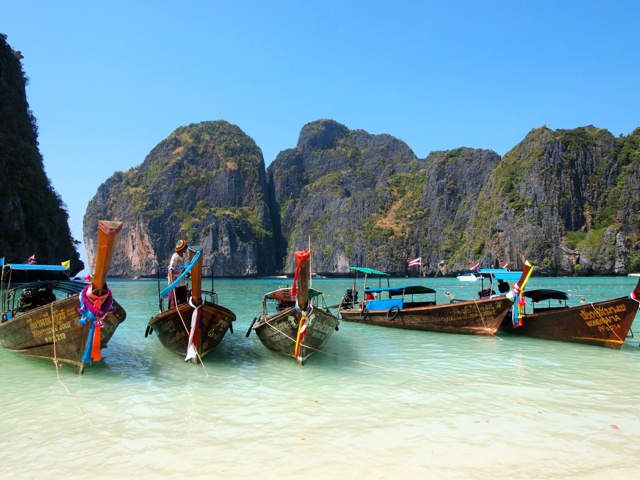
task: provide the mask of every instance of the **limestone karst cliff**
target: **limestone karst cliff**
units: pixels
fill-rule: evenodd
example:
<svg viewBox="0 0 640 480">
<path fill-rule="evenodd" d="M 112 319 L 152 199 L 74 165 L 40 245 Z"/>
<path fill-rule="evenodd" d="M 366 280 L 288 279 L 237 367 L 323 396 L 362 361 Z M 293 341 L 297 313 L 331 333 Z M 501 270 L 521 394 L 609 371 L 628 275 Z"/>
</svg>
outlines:
<svg viewBox="0 0 640 480">
<path fill-rule="evenodd" d="M 89 203 L 84 220 L 85 242 L 90 263 L 96 252 L 89 227 L 99 218 L 116 219 L 124 223 L 120 241 L 110 269 L 110 276 L 154 276 L 159 269 L 162 273 L 178 239 L 185 238 L 191 245 L 204 248 L 203 266 L 207 275 L 212 271 L 217 275 L 231 276 L 266 275 L 275 270 L 273 230 L 267 199 L 264 161 L 260 150 L 252 139 L 235 126 L 223 121 L 200 123 L 178 128 L 150 152 L 141 165 L 126 172 L 117 172 L 100 187 L 96 195 Z"/>
<path fill-rule="evenodd" d="M 326 274 L 347 274 L 349 265 L 364 265 L 401 275 L 417 273 L 408 269 L 407 260 L 421 255 L 426 275 L 453 275 L 478 260 L 485 268 L 507 260 L 513 268 L 521 268 L 526 259 L 536 264 L 538 274 L 561 275 L 623 274 L 640 268 L 638 240 L 640 196 L 638 186 L 640 129 L 625 137 L 614 138 L 608 131 L 592 127 L 553 131 L 545 127 L 535 128 L 503 158 L 491 150 L 465 148 L 434 152 L 424 159 L 417 158 L 409 146 L 395 137 L 352 130 L 332 120 L 317 120 L 303 126 L 296 146 L 282 151 L 265 171 L 260 149 L 239 128 L 224 122 L 206 122 L 179 128 L 152 151 L 142 165 L 126 173 L 118 172 L 102 185 L 89 206 L 85 221 L 107 215 L 129 224 L 115 273 L 128 276 L 149 275 L 168 257 L 175 239 L 182 236 L 205 247 L 206 257 L 218 276 L 265 275 L 293 271 L 293 252 L 312 245 L 314 271 Z"/>
<path fill-rule="evenodd" d="M 41 154 L 38 147 L 36 120 L 29 107 L 25 90 L 27 78 L 22 69 L 21 53 L 10 48 L 5 35 L 0 34 L 0 193 L 0 255 L 8 263 L 14 262 L 22 263 L 33 254 L 39 264 L 57 264 L 69 260 L 71 265 L 70 273 L 74 275 L 85 267 L 77 250 L 77 242 L 72 238 L 66 208 L 60 196 L 55 192 L 46 175 Z"/>
</svg>

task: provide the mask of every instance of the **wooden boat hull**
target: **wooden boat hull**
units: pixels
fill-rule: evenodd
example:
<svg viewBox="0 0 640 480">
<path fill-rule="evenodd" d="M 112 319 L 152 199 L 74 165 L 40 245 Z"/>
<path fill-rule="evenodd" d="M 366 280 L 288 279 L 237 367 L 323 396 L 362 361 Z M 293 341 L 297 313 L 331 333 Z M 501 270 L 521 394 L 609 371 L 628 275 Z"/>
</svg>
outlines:
<svg viewBox="0 0 640 480">
<path fill-rule="evenodd" d="M 153 330 L 164 347 L 173 352 L 184 357 L 187 351 L 193 308 L 187 302 L 175 308 L 163 312 L 153 317 L 148 324 Z M 228 330 L 232 329 L 232 322 L 236 320 L 236 315 L 225 307 L 206 301 L 202 309 L 202 318 L 197 334 L 197 349 L 198 355 L 192 361 L 196 364 L 215 348 L 222 340 Z"/>
<path fill-rule="evenodd" d="M 83 373 L 85 363 L 81 360 L 87 345 L 91 323 L 80 324 L 79 320 L 81 316 L 77 310 L 79 306 L 79 296 L 75 295 L 25 312 L 10 320 L 0 324 L 0 346 L 13 353 L 23 356 L 52 361 L 71 367 L 77 373 Z M 116 310 L 107 314 L 103 319 L 104 326 L 100 329 L 101 349 L 106 348 L 109 341 L 117 328 L 126 318 L 126 312 L 114 299 L 113 304 Z"/>
<path fill-rule="evenodd" d="M 514 328 L 510 316 L 504 320 L 500 329 L 503 332 L 543 339 L 579 343 L 593 345 L 615 349 L 620 349 L 624 343 L 639 306 L 638 302 L 628 297 L 623 297 L 606 301 L 587 304 L 571 307 L 559 308 L 527 314 L 523 317 L 523 326 Z"/>
<path fill-rule="evenodd" d="M 397 310 L 378 310 L 340 309 L 341 318 L 346 321 L 394 328 L 451 333 L 481 335 L 494 335 L 513 304 L 513 302 L 505 296 L 494 297 L 436 305 L 408 307 Z"/>
<path fill-rule="evenodd" d="M 299 326 L 302 319 L 302 312 L 291 307 L 273 315 L 260 317 L 252 327 L 265 347 L 282 354 L 296 358 L 295 349 Z M 340 322 L 336 317 L 320 307 L 316 307 L 308 316 L 307 330 L 300 347 L 299 359 L 302 364 L 316 352 L 322 349 L 338 326 Z"/>
</svg>

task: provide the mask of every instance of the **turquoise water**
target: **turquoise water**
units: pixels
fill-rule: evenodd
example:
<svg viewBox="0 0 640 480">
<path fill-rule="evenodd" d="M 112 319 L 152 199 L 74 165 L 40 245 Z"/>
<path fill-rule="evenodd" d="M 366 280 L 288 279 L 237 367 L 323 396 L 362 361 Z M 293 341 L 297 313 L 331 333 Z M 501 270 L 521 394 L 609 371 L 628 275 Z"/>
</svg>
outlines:
<svg viewBox="0 0 640 480">
<path fill-rule="evenodd" d="M 374 478 L 501 479 L 562 478 L 636 478 L 640 447 L 640 353 L 637 336 L 629 339 L 621 350 L 507 336 L 482 337 L 397 330 L 342 322 L 323 352 L 314 355 L 304 367 L 263 347 L 255 334 L 245 335 L 265 293 L 288 284 L 282 279 L 215 280 L 220 303 L 237 313 L 234 329 L 202 365 L 190 364 L 163 348 L 156 337 L 144 338 L 146 323 L 157 311 L 157 282 L 148 280 L 110 282 L 113 293 L 129 314 L 103 352 L 104 360 L 87 368 L 81 377 L 63 369 L 58 374 L 51 364 L 19 358 L 0 350 L 0 390 L 2 394 L 0 459 L 4 478 L 130 478 L 142 475 L 151 478 Z M 574 304 L 628 295 L 638 278 L 533 278 L 528 286 L 556 288 L 571 292 Z M 437 289 L 439 303 L 448 302 L 447 292 L 457 298 L 473 298 L 480 287 L 450 279 L 426 279 L 422 282 Z M 312 286 L 324 291 L 328 305 L 337 304 L 351 279 L 316 279 Z M 631 330 L 640 335 L 640 321 L 637 317 Z M 414 283 L 405 279 L 395 279 L 394 284 Z"/>
</svg>

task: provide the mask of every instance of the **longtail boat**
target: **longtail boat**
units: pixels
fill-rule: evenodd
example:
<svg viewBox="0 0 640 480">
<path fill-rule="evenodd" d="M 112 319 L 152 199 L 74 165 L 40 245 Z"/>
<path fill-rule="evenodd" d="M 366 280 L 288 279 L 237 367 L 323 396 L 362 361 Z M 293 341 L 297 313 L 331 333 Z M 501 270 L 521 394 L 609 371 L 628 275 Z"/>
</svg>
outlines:
<svg viewBox="0 0 640 480">
<path fill-rule="evenodd" d="M 248 331 L 247 337 L 253 329 L 264 346 L 276 352 L 295 358 L 299 364 L 304 365 L 308 358 L 325 346 L 334 331 L 338 329 L 339 321 L 337 317 L 329 311 L 325 304 L 323 294 L 319 291 L 309 287 L 310 269 L 310 250 L 305 250 L 294 253 L 298 263 L 291 288 L 283 288 L 264 294 L 262 304 L 262 314 L 254 319 Z M 271 307 L 275 306 L 275 312 Z"/>
<path fill-rule="evenodd" d="M 113 298 L 106 282 L 107 273 L 122 226 L 122 222 L 98 221 L 97 251 L 93 277 L 90 283 L 69 279 L 67 267 L 52 265 L 34 265 L 11 264 L 3 266 L 0 332 L 0 346 L 8 351 L 23 356 L 52 361 L 57 367 L 68 366 L 81 375 L 86 366 L 102 358 L 101 349 L 105 348 L 117 328 L 126 318 L 126 312 Z M 11 287 L 11 281 L 20 276 L 30 278 L 30 282 Z M 66 279 L 50 279 L 61 272 L 61 268 L 67 270 Z M 21 274 L 13 276 L 14 271 Z"/>
<path fill-rule="evenodd" d="M 571 306 L 567 305 L 568 295 L 564 292 L 551 289 L 537 289 L 523 292 L 524 298 L 512 310 L 513 314 L 504 319 L 499 331 L 542 339 L 586 344 L 620 350 L 624 344 L 638 309 L 640 300 L 640 278 L 633 291 L 627 296 L 614 299 Z M 526 302 L 527 297 L 531 302 Z"/>
<path fill-rule="evenodd" d="M 520 277 L 512 288 L 503 294 L 495 295 L 491 288 L 483 289 L 478 299 L 466 300 L 458 300 L 452 299 L 450 303 L 437 304 L 435 289 L 421 285 L 389 286 L 389 274 L 374 269 L 363 267 L 349 267 L 357 273 L 364 273 L 365 277 L 363 291 L 366 297 L 359 303 L 357 299 L 358 294 L 354 280 L 353 288 L 347 290 L 339 309 L 342 320 L 350 322 L 405 329 L 451 333 L 482 335 L 494 335 L 513 304 L 516 295 L 525 285 L 532 271 L 532 266 L 527 262 L 523 270 L 515 275 Z M 372 288 L 365 286 L 369 275 L 379 279 L 387 277 L 387 285 Z M 515 272 L 497 271 L 491 277 L 498 280 L 512 279 Z"/>
<path fill-rule="evenodd" d="M 236 319 L 236 315 L 230 310 L 217 304 L 217 296 L 214 292 L 202 290 L 202 249 L 193 249 L 189 247 L 190 262 L 180 276 L 163 290 L 159 292 L 160 313 L 151 318 L 146 329 L 145 337 L 154 332 L 163 346 L 169 350 L 185 358 L 185 362 L 200 363 L 204 357 L 220 344 L 227 331 L 233 332 L 233 323 Z M 191 279 L 191 291 L 188 302 L 163 310 L 163 299 L 170 295 L 174 288 L 189 274 Z M 207 295 L 207 300 L 202 296 Z"/>
</svg>

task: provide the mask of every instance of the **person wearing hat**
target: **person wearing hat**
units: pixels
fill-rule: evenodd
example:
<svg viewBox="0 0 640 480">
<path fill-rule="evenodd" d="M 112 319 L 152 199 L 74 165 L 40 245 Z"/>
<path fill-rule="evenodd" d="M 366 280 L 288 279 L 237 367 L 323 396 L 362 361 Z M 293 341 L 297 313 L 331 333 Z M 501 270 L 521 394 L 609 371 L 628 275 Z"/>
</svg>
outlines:
<svg viewBox="0 0 640 480">
<path fill-rule="evenodd" d="M 188 245 L 186 241 L 181 239 L 176 243 L 175 250 L 171 257 L 168 269 L 168 283 L 170 284 L 178 278 L 184 271 L 190 260 L 188 254 Z M 179 283 L 169 295 L 169 310 L 180 304 L 187 302 L 188 293 L 185 279 L 182 279 Z"/>
</svg>

